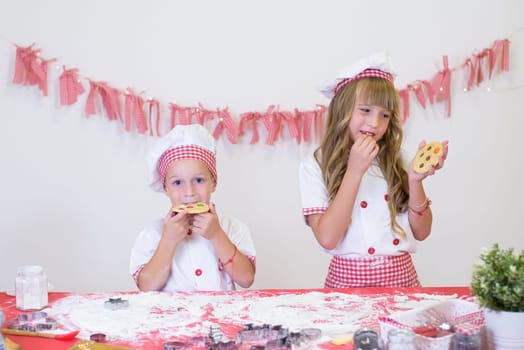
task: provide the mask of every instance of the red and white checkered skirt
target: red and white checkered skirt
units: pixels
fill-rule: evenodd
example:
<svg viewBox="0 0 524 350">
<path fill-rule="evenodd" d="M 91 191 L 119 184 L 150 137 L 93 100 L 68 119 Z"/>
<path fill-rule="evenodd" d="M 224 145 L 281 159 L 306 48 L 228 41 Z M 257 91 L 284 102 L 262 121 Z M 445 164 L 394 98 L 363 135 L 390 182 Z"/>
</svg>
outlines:
<svg viewBox="0 0 524 350">
<path fill-rule="evenodd" d="M 346 258 L 341 256 L 333 256 L 330 263 L 328 273 L 325 282 L 325 288 L 343 288 L 366 287 L 421 287 L 410 253 L 406 253 L 398 256 L 357 257 Z"/>
</svg>

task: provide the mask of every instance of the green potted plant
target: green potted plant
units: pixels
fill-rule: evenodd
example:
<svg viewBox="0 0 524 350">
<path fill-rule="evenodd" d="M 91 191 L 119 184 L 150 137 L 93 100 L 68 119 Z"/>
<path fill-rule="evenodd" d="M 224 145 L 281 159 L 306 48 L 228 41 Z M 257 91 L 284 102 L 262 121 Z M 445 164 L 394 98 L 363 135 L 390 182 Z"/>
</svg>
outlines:
<svg viewBox="0 0 524 350">
<path fill-rule="evenodd" d="M 480 256 L 480 260 L 473 268 L 471 287 L 471 292 L 480 306 L 483 308 L 486 325 L 487 336 L 489 349 L 514 349 L 519 348 L 524 350 L 524 250 L 517 254 L 513 248 L 503 249 L 496 243 L 489 249 L 483 251 Z"/>
</svg>

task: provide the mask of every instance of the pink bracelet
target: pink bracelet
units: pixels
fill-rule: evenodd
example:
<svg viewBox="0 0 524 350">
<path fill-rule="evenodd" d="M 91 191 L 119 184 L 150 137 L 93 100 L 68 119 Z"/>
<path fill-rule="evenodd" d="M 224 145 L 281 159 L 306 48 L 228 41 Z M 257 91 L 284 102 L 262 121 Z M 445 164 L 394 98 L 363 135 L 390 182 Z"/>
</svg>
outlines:
<svg viewBox="0 0 524 350">
<path fill-rule="evenodd" d="M 219 258 L 220 266 L 220 270 L 221 270 L 227 265 L 233 262 L 233 260 L 236 255 L 238 250 L 236 245 L 234 245 L 234 252 L 230 258 L 224 263 L 221 262 Z"/>
</svg>

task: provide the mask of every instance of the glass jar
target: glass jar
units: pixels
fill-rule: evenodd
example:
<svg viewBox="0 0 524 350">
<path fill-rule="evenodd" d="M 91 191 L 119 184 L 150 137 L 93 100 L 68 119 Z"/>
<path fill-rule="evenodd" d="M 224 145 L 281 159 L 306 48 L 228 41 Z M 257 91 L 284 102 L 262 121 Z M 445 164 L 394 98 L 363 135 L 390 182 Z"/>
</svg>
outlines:
<svg viewBox="0 0 524 350">
<path fill-rule="evenodd" d="M 470 334 L 464 333 L 459 333 L 457 332 L 452 339 L 452 343 L 451 350 L 482 350 L 481 337 L 480 332 L 475 332 Z"/>
<path fill-rule="evenodd" d="M 412 330 L 406 329 L 393 329 L 388 332 L 388 345 L 387 350 L 416 350 L 415 343 L 415 334 Z"/>
<path fill-rule="evenodd" d="M 381 340 L 380 340 L 378 335 L 376 331 L 367 328 L 363 328 L 356 331 L 353 336 L 353 348 L 356 350 L 381 350 L 383 349 Z"/>
<path fill-rule="evenodd" d="M 46 274 L 42 266 L 34 265 L 26 265 L 18 268 L 15 284 L 16 306 L 19 310 L 40 310 L 48 305 L 48 282 Z"/>
<path fill-rule="evenodd" d="M 5 350 L 6 348 L 4 340 L 4 338 L 1 332 L 0 333 L 0 350 Z M 3 325 L 4 321 L 4 315 L 1 309 L 0 310 L 0 325 Z"/>
</svg>

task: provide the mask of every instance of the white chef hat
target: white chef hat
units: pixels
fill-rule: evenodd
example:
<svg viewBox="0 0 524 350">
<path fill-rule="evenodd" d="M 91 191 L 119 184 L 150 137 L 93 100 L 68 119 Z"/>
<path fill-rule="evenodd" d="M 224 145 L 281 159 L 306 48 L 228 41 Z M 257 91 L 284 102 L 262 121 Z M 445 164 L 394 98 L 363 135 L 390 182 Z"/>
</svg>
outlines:
<svg viewBox="0 0 524 350">
<path fill-rule="evenodd" d="M 163 192 L 165 176 L 168 168 L 173 162 L 183 159 L 193 159 L 201 161 L 208 168 L 214 179 L 215 183 L 217 182 L 216 160 L 216 149 L 215 140 L 206 128 L 199 124 L 193 124 L 189 125 L 177 125 L 167 134 L 160 139 L 153 147 L 147 157 L 147 162 L 149 179 L 149 185 L 154 191 Z"/>
<path fill-rule="evenodd" d="M 333 98 L 340 89 L 350 82 L 359 79 L 372 77 L 386 79 L 392 83 L 396 75 L 394 71 L 391 58 L 387 52 L 379 52 L 354 63 L 346 67 L 336 75 L 336 77 L 327 83 L 320 91 L 328 98 Z"/>
</svg>

